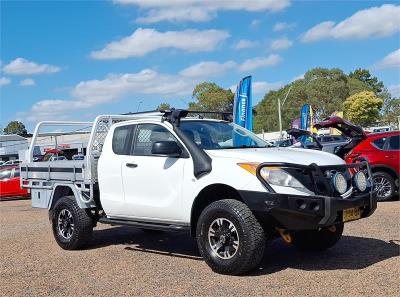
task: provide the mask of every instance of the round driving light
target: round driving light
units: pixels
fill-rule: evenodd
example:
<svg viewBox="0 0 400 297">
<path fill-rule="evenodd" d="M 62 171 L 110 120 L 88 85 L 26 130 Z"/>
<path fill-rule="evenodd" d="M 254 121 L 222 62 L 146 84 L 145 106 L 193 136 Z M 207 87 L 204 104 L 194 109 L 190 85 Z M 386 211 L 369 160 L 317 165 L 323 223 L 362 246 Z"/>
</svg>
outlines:
<svg viewBox="0 0 400 297">
<path fill-rule="evenodd" d="M 346 192 L 347 188 L 347 182 L 343 174 L 341 173 L 336 173 L 333 177 L 333 184 L 335 188 L 335 190 L 341 194 L 343 194 Z"/>
<path fill-rule="evenodd" d="M 359 171 L 354 175 L 353 179 L 356 187 L 362 192 L 363 192 L 366 190 L 367 186 L 367 180 L 366 176 L 363 171 Z"/>
</svg>

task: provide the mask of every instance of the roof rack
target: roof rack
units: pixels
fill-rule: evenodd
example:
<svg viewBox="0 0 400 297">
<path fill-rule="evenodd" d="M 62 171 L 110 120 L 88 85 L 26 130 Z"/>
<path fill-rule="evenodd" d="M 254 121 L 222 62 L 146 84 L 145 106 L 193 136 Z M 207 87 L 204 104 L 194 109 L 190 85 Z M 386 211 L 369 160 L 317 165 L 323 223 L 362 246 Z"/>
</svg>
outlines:
<svg viewBox="0 0 400 297">
<path fill-rule="evenodd" d="M 165 120 L 175 125 L 179 126 L 180 122 L 180 119 L 192 115 L 198 118 L 203 119 L 205 116 L 210 115 L 215 116 L 219 116 L 221 120 L 229 121 L 230 123 L 233 119 L 233 115 L 232 112 L 205 111 L 189 110 L 184 109 L 180 109 L 170 108 L 172 109 L 160 110 L 156 110 L 137 112 L 128 112 L 121 115 L 127 115 L 150 116 L 161 116 L 163 120 Z"/>
</svg>

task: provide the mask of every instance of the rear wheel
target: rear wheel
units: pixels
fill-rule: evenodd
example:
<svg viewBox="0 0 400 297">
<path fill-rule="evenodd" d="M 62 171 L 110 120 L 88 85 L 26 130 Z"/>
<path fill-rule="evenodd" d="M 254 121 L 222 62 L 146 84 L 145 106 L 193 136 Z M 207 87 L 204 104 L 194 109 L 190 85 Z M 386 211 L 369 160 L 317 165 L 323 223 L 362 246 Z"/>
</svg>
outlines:
<svg viewBox="0 0 400 297">
<path fill-rule="evenodd" d="M 200 253 L 212 270 L 222 274 L 238 275 L 251 270 L 259 264 L 263 256 L 265 245 L 265 237 L 263 229 L 248 207 L 243 203 L 236 200 L 227 199 L 218 201 L 212 203 L 203 210 L 198 221 L 196 233 L 197 237 L 197 241 Z"/>
<path fill-rule="evenodd" d="M 395 184 L 394 180 L 392 176 L 385 172 L 374 172 L 373 175 L 374 189 L 377 193 L 377 200 L 380 201 L 386 201 L 390 200 L 393 196 L 395 191 Z"/>
<path fill-rule="evenodd" d="M 343 232 L 344 224 L 340 223 L 329 227 L 325 227 L 318 230 L 308 230 L 298 231 L 293 233 L 293 238 L 292 242 L 299 250 L 306 251 L 323 251 L 335 245 L 339 241 L 341 237 Z"/>
<path fill-rule="evenodd" d="M 93 227 L 93 220 L 88 214 L 85 209 L 80 208 L 77 203 L 74 196 L 64 196 L 54 206 L 52 218 L 52 224 L 53 234 L 59 246 L 64 249 L 69 250 L 79 249 L 85 247 L 92 237 Z"/>
</svg>

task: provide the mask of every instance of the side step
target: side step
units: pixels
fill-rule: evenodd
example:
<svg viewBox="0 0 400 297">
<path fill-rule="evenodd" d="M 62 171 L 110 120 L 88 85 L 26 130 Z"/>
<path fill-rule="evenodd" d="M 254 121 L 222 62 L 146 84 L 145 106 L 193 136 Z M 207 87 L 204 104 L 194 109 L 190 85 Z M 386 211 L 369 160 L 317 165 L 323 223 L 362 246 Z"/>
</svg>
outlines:
<svg viewBox="0 0 400 297">
<path fill-rule="evenodd" d="M 123 225 L 136 227 L 140 228 L 156 230 L 173 231 L 187 231 L 191 230 L 189 225 L 169 223 L 162 222 L 146 221 L 127 220 L 121 219 L 113 219 L 105 217 L 101 217 L 99 220 L 100 223 L 108 224 L 113 225 Z"/>
</svg>

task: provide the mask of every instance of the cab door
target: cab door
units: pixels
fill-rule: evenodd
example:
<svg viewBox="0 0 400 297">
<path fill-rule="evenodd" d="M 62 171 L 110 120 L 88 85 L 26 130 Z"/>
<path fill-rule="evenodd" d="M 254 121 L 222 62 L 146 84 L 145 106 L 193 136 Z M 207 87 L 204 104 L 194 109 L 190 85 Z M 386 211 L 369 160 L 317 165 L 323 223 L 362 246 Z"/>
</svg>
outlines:
<svg viewBox="0 0 400 297">
<path fill-rule="evenodd" d="M 184 150 L 183 146 L 172 133 L 166 127 L 159 124 L 139 124 L 136 128 L 131 155 L 124 157 L 121 166 L 122 179 L 125 199 L 124 207 L 129 217 L 165 221 L 174 221 L 179 222 L 182 218 L 180 214 L 181 202 L 182 196 L 181 196 L 185 165 L 190 159 L 187 157 L 171 157 L 152 154 L 152 147 L 155 142 L 162 141 L 174 141 Z"/>
</svg>

